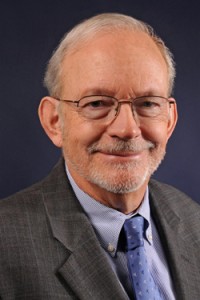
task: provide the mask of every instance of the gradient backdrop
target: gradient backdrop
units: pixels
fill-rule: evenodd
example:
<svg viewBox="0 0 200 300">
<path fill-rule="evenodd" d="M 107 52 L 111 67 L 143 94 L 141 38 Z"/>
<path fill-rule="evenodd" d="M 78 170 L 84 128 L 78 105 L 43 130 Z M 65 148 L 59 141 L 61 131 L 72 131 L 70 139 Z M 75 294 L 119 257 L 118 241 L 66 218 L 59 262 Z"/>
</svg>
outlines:
<svg viewBox="0 0 200 300">
<path fill-rule="evenodd" d="M 199 191 L 200 181 L 199 177 L 200 163 L 200 143 L 199 139 L 200 125 L 200 22 L 198 1 L 169 0 L 165 1 L 125 0 L 121 1 L 117 0 L 78 0 L 42 0 L 38 1 L 28 0 L 0 0 L 0 7 L 0 198 L 7 196 L 39 180 L 47 174 L 60 156 L 60 151 L 53 146 L 46 136 L 41 127 L 37 115 L 37 109 L 40 99 L 47 93 L 42 84 L 43 76 L 46 64 L 53 50 L 57 45 L 63 34 L 78 22 L 95 14 L 105 12 L 118 12 L 128 14 L 147 22 L 153 26 L 158 35 L 162 37 L 174 54 L 177 67 L 176 85 L 174 95 L 177 100 L 179 111 L 179 122 L 174 134 L 169 143 L 166 158 L 155 177 L 160 180 L 168 183 L 182 190 L 189 195 L 196 201 L 200 203 Z"/>
</svg>

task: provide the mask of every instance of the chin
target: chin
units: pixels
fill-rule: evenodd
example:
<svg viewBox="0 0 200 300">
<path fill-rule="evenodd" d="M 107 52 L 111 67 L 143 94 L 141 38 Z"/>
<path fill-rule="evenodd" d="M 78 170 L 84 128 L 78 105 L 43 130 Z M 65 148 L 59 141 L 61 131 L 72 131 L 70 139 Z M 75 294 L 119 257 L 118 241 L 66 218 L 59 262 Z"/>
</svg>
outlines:
<svg viewBox="0 0 200 300">
<path fill-rule="evenodd" d="M 140 175 L 135 175 L 134 176 L 133 171 L 130 173 L 124 170 L 123 171 L 118 170 L 118 172 L 110 172 L 110 174 L 104 175 L 104 177 L 102 173 L 91 172 L 93 173 L 86 179 L 89 181 L 103 189 L 109 192 L 117 194 L 125 194 L 133 192 L 139 190 L 149 179 L 149 170 L 146 170 L 146 172 Z"/>
<path fill-rule="evenodd" d="M 159 159 L 151 159 L 149 163 L 143 164 L 145 163 L 123 164 L 116 164 L 112 166 L 111 165 L 100 169 L 95 168 L 95 166 L 91 169 L 87 176 L 87 180 L 111 193 L 120 194 L 125 194 L 133 192 L 138 190 L 146 184 L 147 184 L 149 180 L 152 175 L 157 169 L 161 162 L 164 157 L 164 153 L 160 154 Z"/>
</svg>

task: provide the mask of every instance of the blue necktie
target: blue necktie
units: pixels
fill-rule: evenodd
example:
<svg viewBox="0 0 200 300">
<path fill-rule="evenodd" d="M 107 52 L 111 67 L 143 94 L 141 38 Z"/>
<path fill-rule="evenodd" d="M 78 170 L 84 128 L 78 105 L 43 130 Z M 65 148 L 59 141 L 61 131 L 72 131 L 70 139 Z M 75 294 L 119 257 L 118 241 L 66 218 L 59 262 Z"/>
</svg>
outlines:
<svg viewBox="0 0 200 300">
<path fill-rule="evenodd" d="M 143 237 L 144 229 L 144 218 L 138 215 L 134 217 L 125 221 L 124 225 L 124 229 L 126 237 L 127 245 L 127 257 L 129 273 L 131 281 L 135 294 L 136 300 L 140 299 L 141 300 L 159 300 L 163 299 L 156 284 L 155 283 L 153 278 L 149 270 L 146 254 L 144 247 L 144 241 Z"/>
</svg>

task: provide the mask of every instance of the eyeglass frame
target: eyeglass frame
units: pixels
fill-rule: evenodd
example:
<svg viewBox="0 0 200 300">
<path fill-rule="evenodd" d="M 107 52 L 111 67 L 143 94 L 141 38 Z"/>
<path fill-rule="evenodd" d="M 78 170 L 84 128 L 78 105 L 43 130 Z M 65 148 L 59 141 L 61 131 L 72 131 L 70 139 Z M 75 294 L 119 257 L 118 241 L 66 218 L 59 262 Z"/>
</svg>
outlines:
<svg viewBox="0 0 200 300">
<path fill-rule="evenodd" d="M 88 95 L 84 96 L 77 100 L 62 99 L 57 97 L 51 97 L 55 99 L 55 100 L 62 101 L 68 103 L 72 103 L 77 104 L 77 107 L 81 108 L 83 107 L 79 106 L 79 103 L 82 99 L 92 97 L 105 97 L 113 99 L 117 102 L 117 107 L 115 108 L 116 112 L 114 119 L 117 117 L 120 111 L 121 106 L 123 103 L 127 104 L 131 104 L 131 110 L 134 116 L 133 104 L 135 101 L 144 98 L 150 98 L 148 97 L 155 98 L 160 98 L 165 100 L 169 105 L 174 104 L 176 103 L 175 99 L 171 100 L 169 100 L 170 96 L 169 98 L 163 96 L 153 95 L 140 96 L 138 97 L 126 99 L 118 99 L 115 97 L 103 94 L 95 94 L 93 95 Z M 150 118 L 152 117 L 147 117 Z M 91 117 L 90 119 L 92 119 Z M 95 121 L 95 118 L 94 119 Z"/>
</svg>

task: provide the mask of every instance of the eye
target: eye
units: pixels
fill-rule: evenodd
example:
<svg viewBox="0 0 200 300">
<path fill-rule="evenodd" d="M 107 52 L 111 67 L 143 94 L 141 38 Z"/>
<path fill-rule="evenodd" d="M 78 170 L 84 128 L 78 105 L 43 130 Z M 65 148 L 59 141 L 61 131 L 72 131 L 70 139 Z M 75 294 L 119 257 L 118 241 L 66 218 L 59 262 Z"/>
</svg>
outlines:
<svg viewBox="0 0 200 300">
<path fill-rule="evenodd" d="M 81 99 L 79 103 L 79 106 L 85 109 L 91 109 L 95 110 L 100 109 L 105 109 L 110 108 L 115 104 L 115 100 L 111 97 L 103 96 L 89 96 Z"/>
<path fill-rule="evenodd" d="M 89 106 L 93 108 L 99 108 L 108 106 L 108 103 L 104 100 L 93 100 L 95 101 L 90 101 L 86 104 L 85 105 L 85 106 Z"/>
<path fill-rule="evenodd" d="M 147 100 L 145 101 L 144 101 L 141 103 L 141 107 L 148 108 L 152 108 L 159 105 L 158 103 L 148 100 Z"/>
<path fill-rule="evenodd" d="M 142 109 L 152 109 L 157 108 L 161 106 L 161 102 L 160 98 L 154 97 L 146 97 L 144 98 L 138 98 L 135 102 L 135 106 Z"/>
<path fill-rule="evenodd" d="M 158 104 L 158 103 L 151 101 L 144 101 L 142 105 L 144 107 L 145 107 L 149 108 L 147 107 L 152 108 L 159 105 Z"/>
<path fill-rule="evenodd" d="M 117 103 L 117 101 L 116 99 L 109 96 L 101 95 L 93 95 L 91 96 L 85 96 L 84 98 L 80 99 L 79 104 L 80 111 L 83 115 L 84 116 L 90 119 L 99 119 L 107 117 L 113 109 Z"/>
<path fill-rule="evenodd" d="M 133 104 L 139 116 L 146 117 L 155 117 L 159 115 L 162 111 L 164 106 L 165 101 L 164 98 L 157 96 L 145 96 L 147 97 L 143 97 L 137 98 Z"/>
</svg>

